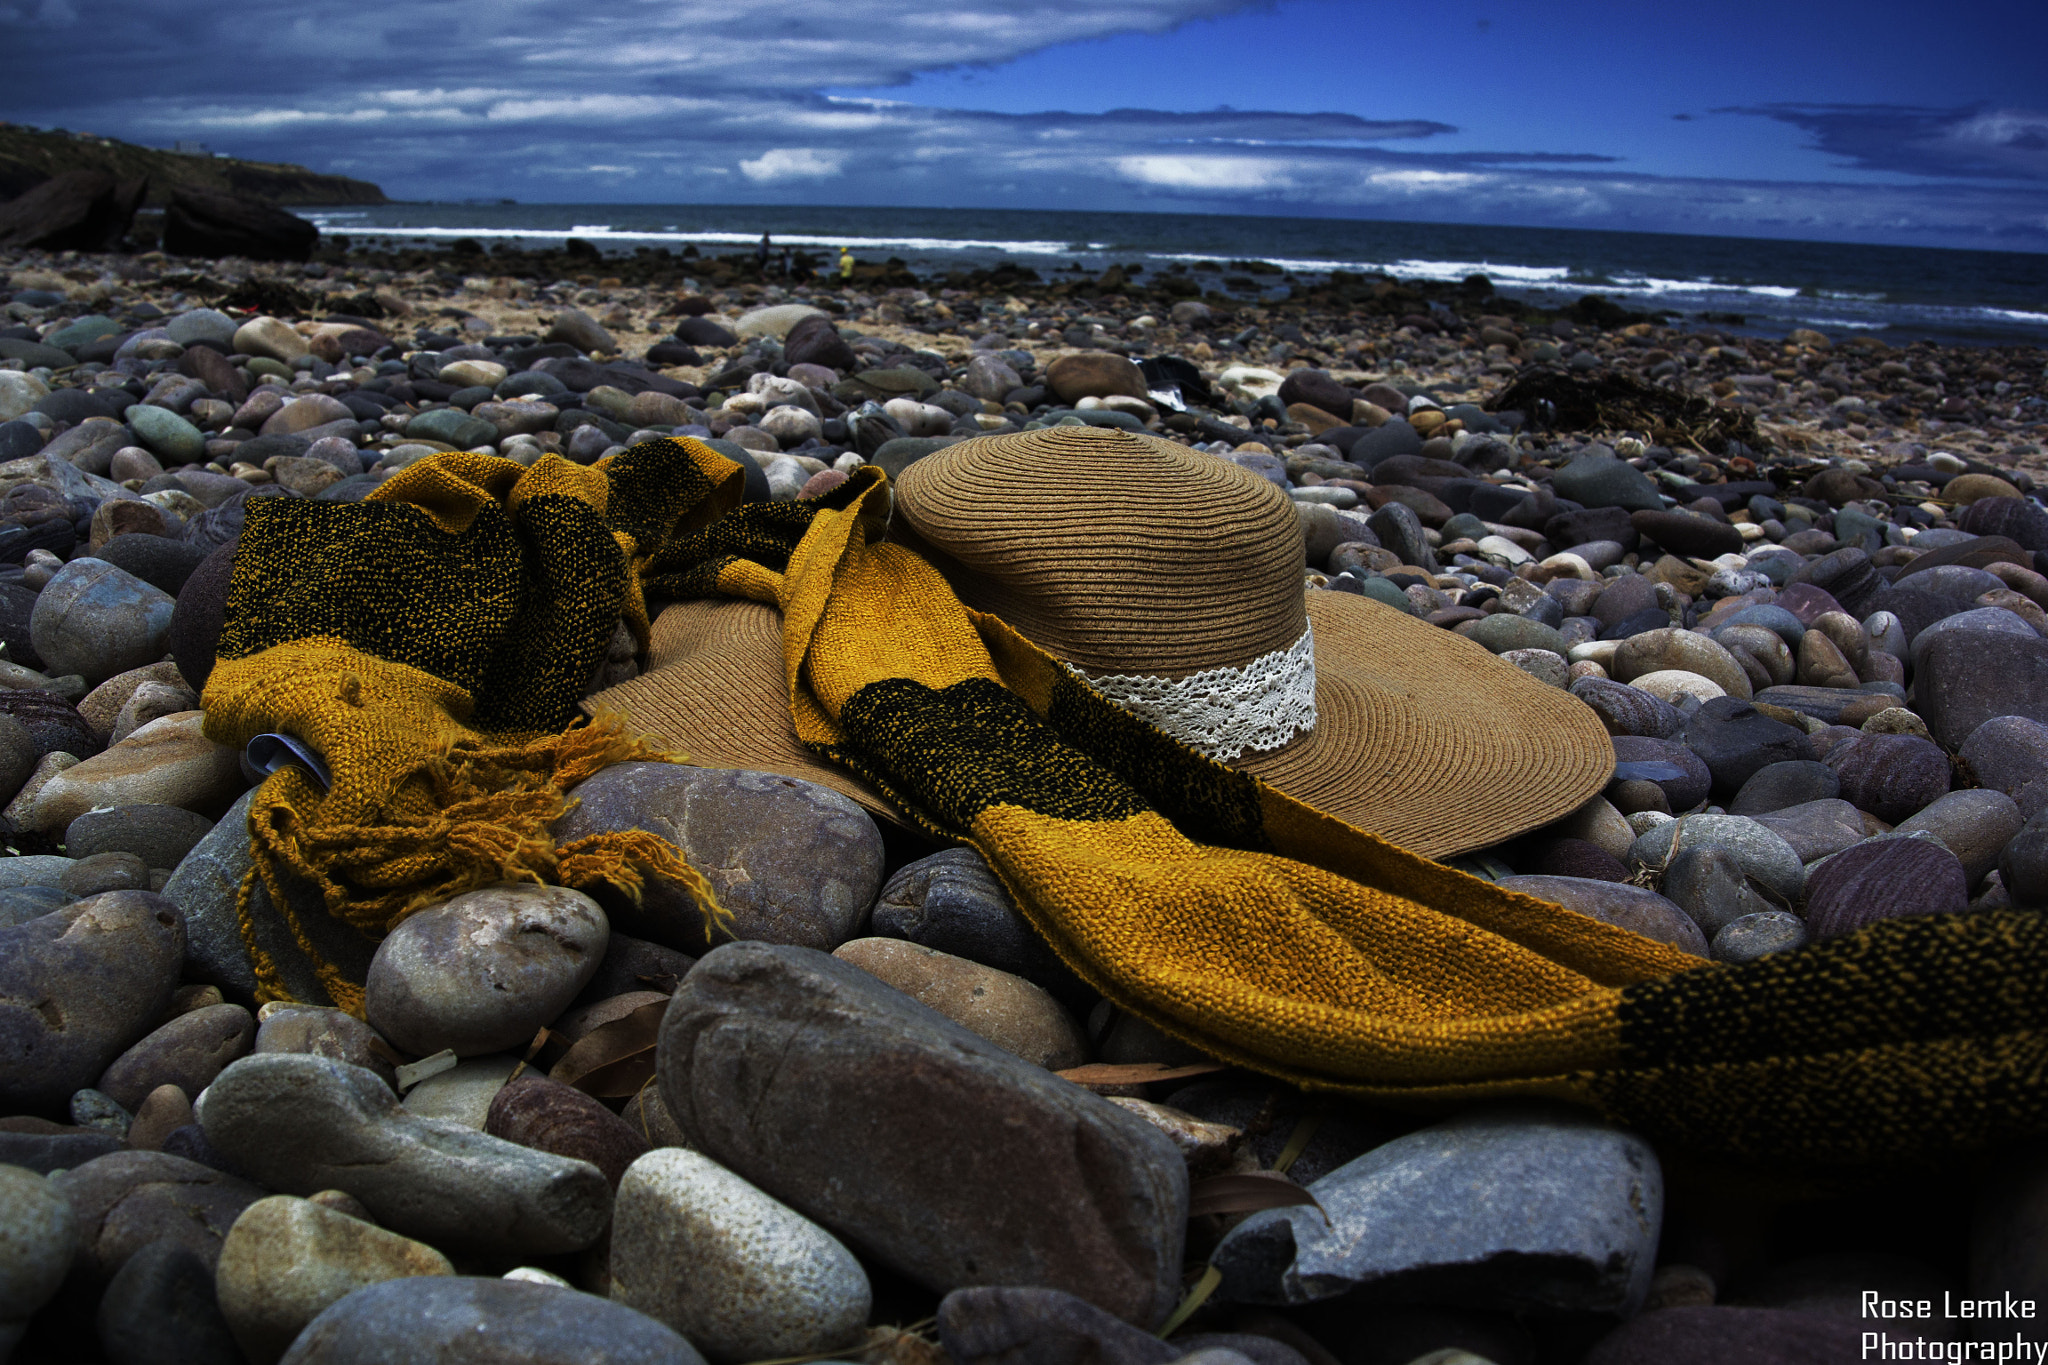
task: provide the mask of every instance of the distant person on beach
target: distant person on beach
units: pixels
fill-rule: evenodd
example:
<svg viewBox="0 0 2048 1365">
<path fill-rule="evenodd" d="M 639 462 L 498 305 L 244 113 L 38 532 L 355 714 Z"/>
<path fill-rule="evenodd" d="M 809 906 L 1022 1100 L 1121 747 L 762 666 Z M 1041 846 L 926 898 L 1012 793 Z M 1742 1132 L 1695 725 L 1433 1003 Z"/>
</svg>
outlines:
<svg viewBox="0 0 2048 1365">
<path fill-rule="evenodd" d="M 840 278 L 842 282 L 850 282 L 855 264 L 855 259 L 849 246 L 842 246 L 839 261 Z"/>
<path fill-rule="evenodd" d="M 764 276 L 767 272 L 768 266 L 772 251 L 772 244 L 769 232 L 764 232 L 756 252 L 758 267 Z"/>
<path fill-rule="evenodd" d="M 780 258 L 780 273 L 786 278 L 791 277 L 793 268 L 792 257 L 792 249 L 786 245 L 781 249 Z"/>
</svg>

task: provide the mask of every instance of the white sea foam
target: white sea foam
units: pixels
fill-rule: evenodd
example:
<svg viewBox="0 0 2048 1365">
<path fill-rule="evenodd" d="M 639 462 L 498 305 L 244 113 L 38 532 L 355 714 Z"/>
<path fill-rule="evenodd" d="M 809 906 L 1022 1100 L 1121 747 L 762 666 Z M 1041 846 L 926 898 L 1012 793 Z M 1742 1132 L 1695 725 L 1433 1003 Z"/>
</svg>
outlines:
<svg viewBox="0 0 2048 1365">
<path fill-rule="evenodd" d="M 760 234 L 744 232 L 619 229 L 600 225 L 580 225 L 568 228 L 504 228 L 408 226 L 369 226 L 351 229 L 357 236 L 438 239 L 560 240 L 573 236 L 588 240 L 638 243 L 661 242 L 718 245 L 757 244 Z M 1072 255 L 1069 245 L 1051 241 L 1019 241 L 778 233 L 772 239 L 778 245 L 807 246 L 924 251 L 995 251 L 1007 254 Z M 310 222 L 323 223 L 329 215 L 308 215 Z"/>
</svg>

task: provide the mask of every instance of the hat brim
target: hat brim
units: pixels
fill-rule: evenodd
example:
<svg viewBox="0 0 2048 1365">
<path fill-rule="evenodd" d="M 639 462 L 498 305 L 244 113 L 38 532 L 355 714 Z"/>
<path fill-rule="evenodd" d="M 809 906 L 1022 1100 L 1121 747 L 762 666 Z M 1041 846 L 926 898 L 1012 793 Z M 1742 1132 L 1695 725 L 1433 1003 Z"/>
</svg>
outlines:
<svg viewBox="0 0 2048 1365">
<path fill-rule="evenodd" d="M 1491 845 L 1560 819 L 1600 792 L 1614 771 L 1613 745 L 1595 713 L 1571 694 L 1536 679 L 1467 639 L 1357 595 L 1320 591 L 1306 595 L 1316 642 L 1318 722 L 1314 730 L 1278 752 L 1246 755 L 1231 763 L 1298 801 L 1427 857 L 1440 858 Z M 879 791 L 803 748 L 782 702 L 781 616 L 772 607 L 744 600 L 700 600 L 669 605 L 654 622 L 647 673 L 586 700 L 585 711 L 616 710 L 633 726 L 667 741 L 700 766 L 772 772 L 832 788 L 890 822 L 914 829 Z"/>
<path fill-rule="evenodd" d="M 1244 755 L 1231 763 L 1297 800 L 1427 857 L 1442 857 L 1488 846 L 1563 818 L 1600 792 L 1612 775 L 1614 758 L 1611 740 L 1596 714 L 1570 693 L 1540 681 L 1467 639 L 1355 594 L 1312 590 L 1306 600 L 1315 639 L 1317 723 L 1313 731 L 1276 752 Z"/>
<path fill-rule="evenodd" d="M 771 606 L 743 599 L 702 599 L 671 604 L 661 611 L 652 626 L 646 673 L 586 698 L 582 707 L 589 715 L 608 710 L 620 714 L 632 728 L 665 741 L 696 766 L 770 772 L 823 785 L 852 799 L 877 816 L 907 828 L 914 828 L 885 797 L 855 776 L 818 758 L 799 743 L 783 694 L 782 615 Z"/>
</svg>

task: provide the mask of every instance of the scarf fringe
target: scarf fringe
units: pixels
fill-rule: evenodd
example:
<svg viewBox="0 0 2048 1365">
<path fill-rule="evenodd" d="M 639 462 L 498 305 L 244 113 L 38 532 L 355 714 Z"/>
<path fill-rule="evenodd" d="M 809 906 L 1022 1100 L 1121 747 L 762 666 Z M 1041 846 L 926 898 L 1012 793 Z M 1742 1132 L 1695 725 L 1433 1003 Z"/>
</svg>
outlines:
<svg viewBox="0 0 2048 1365">
<path fill-rule="evenodd" d="M 681 885 L 695 899 L 708 935 L 732 935 L 732 918 L 703 874 L 688 864 L 668 842 L 643 830 L 612 831 L 557 846 L 549 828 L 577 803 L 565 791 L 614 763 L 637 761 L 679 762 L 683 756 L 627 730 L 618 716 L 607 714 L 557 735 L 494 747 L 459 747 L 428 759 L 406 782 L 425 784 L 431 817 L 391 824 L 314 825 L 304 813 L 325 798 L 297 768 L 281 769 L 264 784 L 250 818 L 254 863 L 236 898 L 238 927 L 256 977 L 258 1002 L 292 999 L 279 964 L 257 939 L 253 918 L 254 891 L 260 880 L 280 921 L 336 1006 L 361 1017 L 363 990 L 319 950 L 285 895 L 284 872 L 315 885 L 328 915 L 372 939 L 381 938 L 415 912 L 469 891 L 504 883 L 554 884 L 579 889 L 609 886 L 638 905 L 652 876 Z"/>
</svg>

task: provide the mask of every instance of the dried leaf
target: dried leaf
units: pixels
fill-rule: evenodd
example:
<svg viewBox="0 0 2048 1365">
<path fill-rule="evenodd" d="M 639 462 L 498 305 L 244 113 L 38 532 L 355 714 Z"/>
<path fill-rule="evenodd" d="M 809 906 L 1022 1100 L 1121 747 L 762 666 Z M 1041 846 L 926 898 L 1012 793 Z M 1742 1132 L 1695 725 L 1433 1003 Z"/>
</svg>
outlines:
<svg viewBox="0 0 2048 1365">
<path fill-rule="evenodd" d="M 655 1054 L 660 1025 L 670 1002 L 665 999 L 648 1003 L 583 1035 L 551 1069 L 550 1077 L 598 1098 L 628 1098 L 640 1090 L 654 1074 Z"/>
<path fill-rule="evenodd" d="M 1123 1064 L 1102 1063 L 1085 1065 L 1056 1072 L 1061 1078 L 1080 1085 L 1129 1085 L 1178 1079 L 1214 1073 L 1228 1069 L 1224 1064 L 1213 1062 L 1191 1064 L 1177 1067 L 1157 1062 Z"/>
<path fill-rule="evenodd" d="M 1275 1172 L 1247 1172 L 1213 1176 L 1195 1183 L 1190 1190 L 1189 1215 L 1250 1213 L 1266 1209 L 1299 1206 L 1315 1207 L 1328 1223 L 1328 1216 L 1316 1199 L 1303 1187 Z"/>
</svg>

